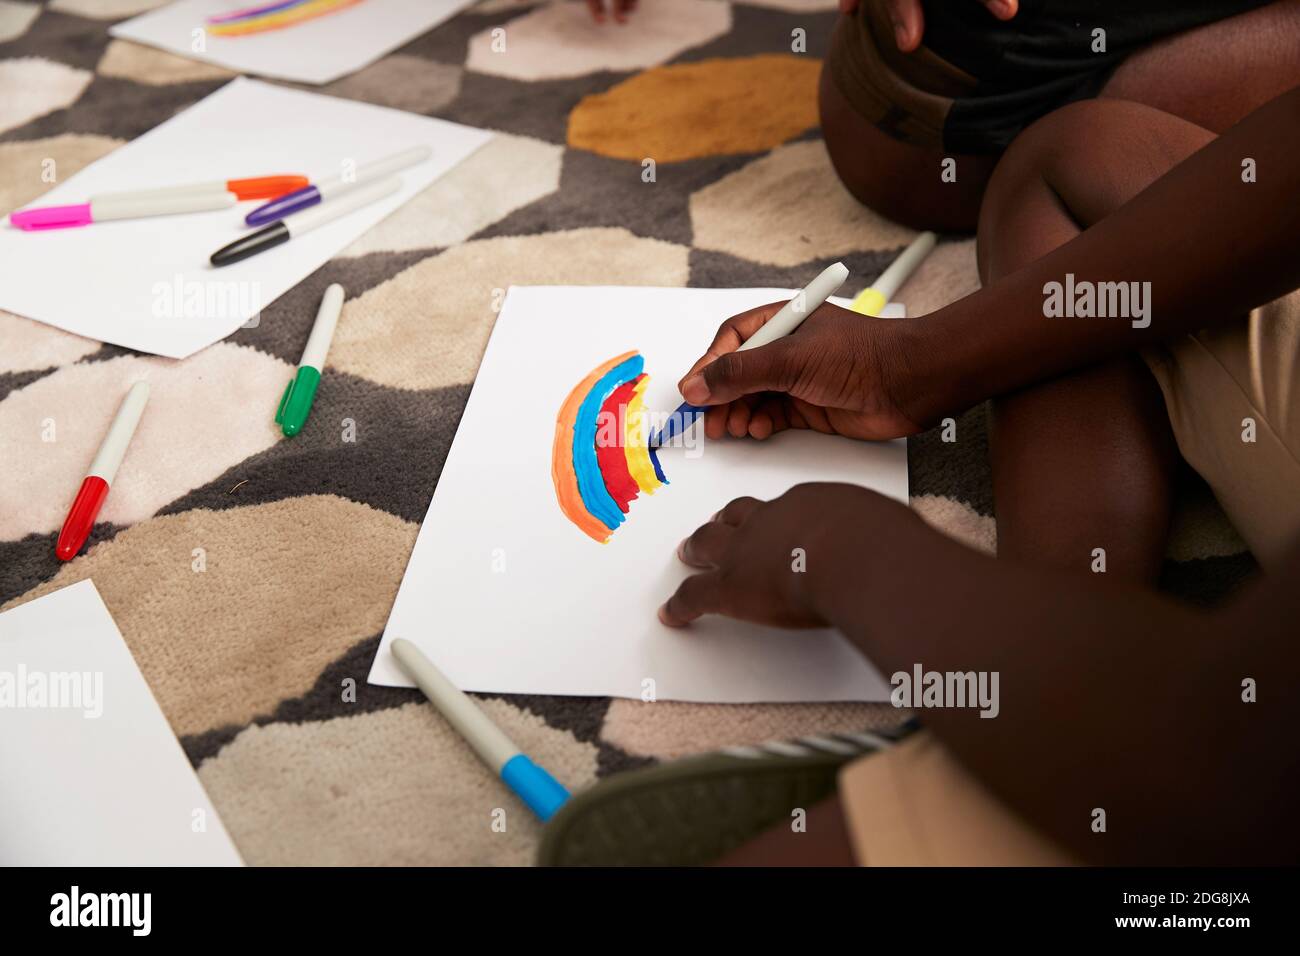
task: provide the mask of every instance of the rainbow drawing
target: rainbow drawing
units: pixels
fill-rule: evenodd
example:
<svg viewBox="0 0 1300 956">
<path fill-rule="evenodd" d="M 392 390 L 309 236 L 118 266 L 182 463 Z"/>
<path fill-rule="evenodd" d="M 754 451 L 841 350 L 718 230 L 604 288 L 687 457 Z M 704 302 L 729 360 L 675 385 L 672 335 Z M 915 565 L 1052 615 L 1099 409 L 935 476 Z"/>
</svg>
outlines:
<svg viewBox="0 0 1300 956">
<path fill-rule="evenodd" d="M 649 495 L 667 482 L 654 450 L 648 447 L 646 430 L 643 426 L 643 395 L 648 379 L 643 372 L 644 358 L 633 350 L 606 361 L 592 371 L 570 392 L 557 415 L 552 464 L 552 476 L 559 507 L 574 525 L 597 542 L 606 543 L 624 519 L 631 503 L 642 491 Z"/>
<path fill-rule="evenodd" d="M 290 27 L 354 5 L 362 0 L 282 0 L 272 3 L 246 8 L 207 18 L 208 29 L 214 36 L 231 37 L 251 35 Z"/>
</svg>

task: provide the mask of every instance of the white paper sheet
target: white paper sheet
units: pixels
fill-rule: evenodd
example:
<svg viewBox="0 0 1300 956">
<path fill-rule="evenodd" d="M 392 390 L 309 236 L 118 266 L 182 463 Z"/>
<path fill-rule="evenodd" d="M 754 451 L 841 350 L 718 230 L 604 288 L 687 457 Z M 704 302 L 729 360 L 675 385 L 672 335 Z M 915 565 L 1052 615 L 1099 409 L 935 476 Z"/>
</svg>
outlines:
<svg viewBox="0 0 1300 956">
<path fill-rule="evenodd" d="M 50 866 L 153 865 L 241 865 L 238 854 L 91 580 L 85 580 L 0 614 L 0 786 L 0 864 Z M 195 820 L 202 820 L 204 829 L 196 833 Z M 43 698 L 37 696 L 39 686 L 47 688 Z"/>
<path fill-rule="evenodd" d="M 363 0 L 355 5 L 282 29 L 251 35 L 224 38 L 206 28 L 207 17 L 265 4 L 256 0 L 181 0 L 111 27 L 110 35 L 149 45 L 192 59 L 210 62 L 241 72 L 312 84 L 324 84 L 362 68 L 470 6 L 475 0 Z M 196 30 L 202 30 L 202 49 L 196 50 Z"/>
<path fill-rule="evenodd" d="M 513 287 L 506 298 L 395 602 L 368 680 L 376 684 L 411 687 L 388 650 L 390 640 L 400 636 L 415 642 L 457 685 L 472 691 L 640 697 L 651 679 L 656 698 L 716 702 L 886 700 L 889 686 L 843 638 L 833 631 L 787 632 L 711 617 L 678 631 L 659 624 L 655 611 L 687 573 L 673 553 L 679 541 L 735 496 L 771 498 L 804 481 L 843 481 L 866 485 L 904 502 L 908 493 L 905 442 L 867 443 L 803 432 L 785 432 L 765 442 L 730 440 L 706 443 L 693 459 L 684 448 L 666 448 L 659 454 L 669 485 L 632 502 L 627 519 L 605 545 L 587 537 L 565 518 L 556 502 L 550 469 L 556 416 L 569 391 L 602 362 L 634 349 L 645 358 L 646 408 L 668 412 L 681 403 L 675 382 L 708 343 L 723 317 L 792 295 L 791 290 L 739 290 Z"/>
<path fill-rule="evenodd" d="M 98 223 L 78 228 L 25 233 L 6 222 L 0 228 L 0 307 L 96 340 L 179 359 L 227 336 L 352 241 L 492 138 L 489 132 L 413 114 L 240 78 L 154 129 L 89 166 L 30 205 L 44 206 L 80 203 L 97 194 L 269 174 L 298 173 L 314 179 L 340 172 L 345 162 L 360 164 L 425 143 L 433 149 L 433 158 L 400 172 L 403 187 L 396 193 L 258 255 L 219 269 L 208 264 L 212 252 L 250 231 L 242 220 L 260 202 L 252 200 L 224 210 Z"/>
</svg>

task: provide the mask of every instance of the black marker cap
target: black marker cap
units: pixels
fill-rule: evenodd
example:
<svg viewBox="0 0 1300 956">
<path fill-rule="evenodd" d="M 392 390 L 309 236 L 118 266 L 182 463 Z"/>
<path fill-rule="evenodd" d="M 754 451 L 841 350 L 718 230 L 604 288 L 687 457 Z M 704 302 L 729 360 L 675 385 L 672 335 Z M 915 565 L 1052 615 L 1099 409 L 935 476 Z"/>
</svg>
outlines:
<svg viewBox="0 0 1300 956">
<path fill-rule="evenodd" d="M 223 247 L 210 256 L 211 266 L 218 267 L 236 262 L 288 241 L 291 234 L 283 221 L 278 221 L 243 237 Z"/>
</svg>

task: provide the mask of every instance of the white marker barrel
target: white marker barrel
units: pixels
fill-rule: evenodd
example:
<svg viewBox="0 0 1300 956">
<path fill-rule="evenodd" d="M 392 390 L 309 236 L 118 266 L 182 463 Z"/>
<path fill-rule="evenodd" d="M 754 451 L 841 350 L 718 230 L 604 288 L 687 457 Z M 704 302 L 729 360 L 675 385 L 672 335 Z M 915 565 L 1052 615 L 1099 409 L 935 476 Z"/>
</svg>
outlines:
<svg viewBox="0 0 1300 956">
<path fill-rule="evenodd" d="M 354 172 L 353 176 L 346 181 L 341 175 L 335 175 L 322 180 L 317 184 L 317 189 L 323 199 L 340 195 L 358 186 L 383 178 L 427 159 L 432 155 L 432 149 L 427 145 L 412 148 L 385 158 L 360 165 Z"/>
<path fill-rule="evenodd" d="M 182 194 L 167 197 L 129 198 L 124 199 L 114 196 L 90 200 L 92 220 L 97 221 L 115 220 L 177 214 L 228 208 L 234 206 L 237 200 L 234 194 L 227 191 L 220 193 L 204 193 Z"/>
<path fill-rule="evenodd" d="M 209 196 L 218 195 L 229 191 L 228 183 L 222 180 L 134 191 L 117 192 L 91 198 L 91 202 L 100 201 L 115 201 L 132 202 L 159 199 L 169 199 L 187 196 Z"/>
<path fill-rule="evenodd" d="M 137 381 L 128 392 L 93 461 L 87 474 L 100 477 L 111 487 L 120 464 L 138 424 L 150 394 L 150 387 L 146 381 Z"/>
<path fill-rule="evenodd" d="M 370 203 L 386 197 L 398 191 L 402 181 L 394 176 L 367 185 L 363 185 L 284 220 L 283 224 L 291 237 L 299 236 Z"/>
<path fill-rule="evenodd" d="M 471 746 L 485 764 L 498 774 L 508 761 L 522 752 L 485 714 L 478 705 L 458 688 L 411 642 L 399 638 L 392 641 L 389 649 L 405 671 L 451 725 Z"/>
<path fill-rule="evenodd" d="M 300 361 L 299 366 L 310 366 L 323 371 L 327 353 L 333 337 L 345 295 L 345 290 L 340 284 L 334 283 L 327 288 L 321 301 L 316 318 Z"/>
<path fill-rule="evenodd" d="M 760 347 L 793 332 L 808 316 L 823 304 L 848 279 L 849 271 L 842 263 L 837 262 L 828 267 L 741 345 L 737 351 Z"/>
<path fill-rule="evenodd" d="M 872 287 L 878 291 L 886 302 L 890 301 L 901 286 L 933 249 L 936 243 L 936 235 L 932 232 L 923 232 L 914 239 L 907 249 L 881 274 Z"/>
</svg>

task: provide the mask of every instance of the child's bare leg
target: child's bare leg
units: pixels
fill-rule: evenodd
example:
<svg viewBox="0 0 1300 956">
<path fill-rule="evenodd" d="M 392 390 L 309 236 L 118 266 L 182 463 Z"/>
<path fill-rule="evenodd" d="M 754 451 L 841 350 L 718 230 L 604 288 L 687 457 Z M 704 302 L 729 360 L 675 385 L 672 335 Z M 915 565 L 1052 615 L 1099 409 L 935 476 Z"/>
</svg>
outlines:
<svg viewBox="0 0 1300 956">
<path fill-rule="evenodd" d="M 997 159 L 996 155 L 970 156 L 948 154 L 941 147 L 928 148 L 903 142 L 877 128 L 854 109 L 837 88 L 827 69 L 822 70 L 819 92 L 820 119 L 824 141 L 837 174 L 852 196 L 876 212 L 910 228 L 952 232 L 974 231 L 983 192 Z M 959 174 L 956 182 L 940 183 L 941 160 L 956 157 Z"/>
<path fill-rule="evenodd" d="M 1137 355 L 1090 368 L 995 401 L 991 448 L 999 555 L 1076 571 L 1104 568 L 1108 578 L 1154 584 L 1160 570 L 1168 531 L 1172 470 L 1178 459 L 1161 396 L 1153 378 Z"/>
<path fill-rule="evenodd" d="M 1102 97 L 1128 100 L 1151 106 L 1219 134 L 1268 101 L 1300 83 L 1300 0 L 1283 0 L 1160 40 L 1126 58 L 1116 69 L 1101 92 Z"/>
<path fill-rule="evenodd" d="M 1139 357 L 1132 355 L 1023 390 L 995 401 L 991 452 L 1000 555 L 1077 570 L 1090 569 L 1096 548 L 1104 549 L 1107 576 L 1154 581 L 1162 562 L 1169 515 L 1169 484 L 1178 457 L 1159 389 Z M 1036 123 L 1011 145 L 990 181 L 981 216 L 978 244 L 981 277 L 987 283 L 1052 251 L 1125 202 L 1212 138 L 1212 134 L 1183 120 L 1134 103 L 1101 100 L 1071 105 Z M 1125 321 L 1117 318 L 1046 318 L 1042 321 Z"/>
</svg>

